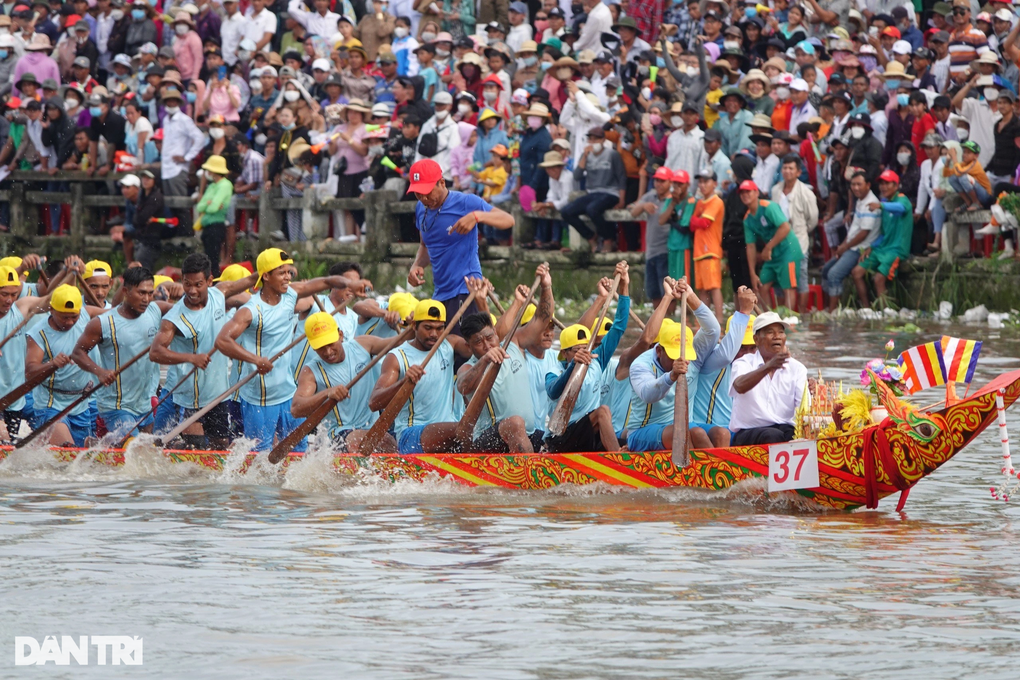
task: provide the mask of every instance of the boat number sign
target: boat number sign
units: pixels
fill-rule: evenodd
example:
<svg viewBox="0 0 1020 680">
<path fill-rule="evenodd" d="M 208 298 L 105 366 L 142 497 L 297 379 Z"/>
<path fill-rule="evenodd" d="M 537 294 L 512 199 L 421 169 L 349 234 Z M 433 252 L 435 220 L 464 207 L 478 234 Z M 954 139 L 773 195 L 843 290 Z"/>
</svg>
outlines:
<svg viewBox="0 0 1020 680">
<path fill-rule="evenodd" d="M 816 441 L 800 441 L 770 444 L 769 454 L 768 491 L 772 492 L 784 490 L 812 488 L 819 486 L 818 456 Z"/>
</svg>

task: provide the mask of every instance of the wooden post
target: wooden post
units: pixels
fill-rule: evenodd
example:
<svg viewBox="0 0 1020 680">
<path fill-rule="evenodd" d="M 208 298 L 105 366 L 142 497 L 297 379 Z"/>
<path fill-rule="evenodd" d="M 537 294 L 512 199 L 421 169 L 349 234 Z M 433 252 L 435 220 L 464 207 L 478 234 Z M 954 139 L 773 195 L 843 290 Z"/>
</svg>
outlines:
<svg viewBox="0 0 1020 680">
<path fill-rule="evenodd" d="M 82 182 L 70 182 L 71 204 L 70 231 L 72 252 L 82 252 L 83 250 L 86 232 L 86 225 L 88 221 L 88 215 L 84 204 L 85 186 Z"/>
<path fill-rule="evenodd" d="M 515 256 L 521 248 L 523 244 L 529 243 L 534 240 L 535 227 L 534 226 L 534 220 L 524 212 L 519 202 L 515 200 L 511 202 L 509 213 L 514 217 L 514 225 L 512 229 L 512 243 L 515 255 L 514 259 L 519 259 Z"/>
<path fill-rule="evenodd" d="M 27 207 L 25 194 L 26 190 L 25 183 L 15 181 L 10 184 L 10 218 L 11 222 L 10 227 L 12 234 L 22 237 L 29 237 L 35 235 L 27 223 Z"/>
<path fill-rule="evenodd" d="M 259 196 L 259 250 L 261 251 L 269 247 L 271 240 L 271 235 L 273 231 L 282 230 L 283 221 L 281 212 L 276 210 L 271 206 L 271 202 L 277 192 L 275 188 L 268 191 L 263 190 Z"/>
<path fill-rule="evenodd" d="M 303 207 L 302 212 L 302 229 L 310 241 L 317 241 L 325 239 L 329 234 L 329 227 L 330 211 L 322 209 L 317 198 L 317 193 L 313 186 L 308 186 L 302 196 Z"/>
<path fill-rule="evenodd" d="M 387 209 L 389 205 L 398 201 L 400 197 L 395 191 L 380 190 L 365 193 L 365 256 L 375 261 L 382 261 L 388 257 L 390 243 L 397 242 L 399 235 L 399 223 L 396 216 Z"/>
</svg>

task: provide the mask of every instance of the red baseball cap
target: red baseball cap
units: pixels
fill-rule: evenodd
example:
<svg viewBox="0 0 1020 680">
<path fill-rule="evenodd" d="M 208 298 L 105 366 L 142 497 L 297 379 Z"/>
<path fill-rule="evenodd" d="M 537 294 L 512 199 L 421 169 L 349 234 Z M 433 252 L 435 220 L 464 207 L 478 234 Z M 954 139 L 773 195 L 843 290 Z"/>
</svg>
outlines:
<svg viewBox="0 0 1020 680">
<path fill-rule="evenodd" d="M 901 33 L 898 28 L 892 26 L 888 26 L 882 30 L 881 35 L 885 35 L 893 37 L 898 40 L 902 37 Z"/>
<path fill-rule="evenodd" d="M 425 194 L 429 193 L 443 176 L 442 169 L 438 163 L 430 159 L 424 159 L 413 164 L 409 171 L 410 185 L 406 193 L 413 193 Z"/>
<path fill-rule="evenodd" d="M 690 181 L 689 175 L 686 171 L 682 170 L 678 170 L 672 173 L 672 181 L 676 183 L 689 183 Z"/>
<path fill-rule="evenodd" d="M 760 191 L 754 181 L 750 180 L 743 180 L 739 186 L 738 191 Z"/>
<path fill-rule="evenodd" d="M 164 131 L 162 127 L 154 132 L 152 136 L 152 140 L 164 140 Z"/>
<path fill-rule="evenodd" d="M 879 179 L 881 181 L 896 183 L 899 183 L 900 178 L 896 172 L 887 169 L 880 174 Z"/>
<path fill-rule="evenodd" d="M 669 181 L 673 181 L 673 173 L 668 167 L 664 166 L 660 166 L 654 173 L 653 179 L 663 179 Z"/>
</svg>

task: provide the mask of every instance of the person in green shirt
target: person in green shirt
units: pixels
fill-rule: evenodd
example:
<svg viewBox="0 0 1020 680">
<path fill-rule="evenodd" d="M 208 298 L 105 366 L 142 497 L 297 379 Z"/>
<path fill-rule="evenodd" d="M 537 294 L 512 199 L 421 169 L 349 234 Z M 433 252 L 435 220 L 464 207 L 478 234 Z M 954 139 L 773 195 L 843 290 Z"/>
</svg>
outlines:
<svg viewBox="0 0 1020 680">
<path fill-rule="evenodd" d="M 868 272 L 873 274 L 873 281 L 877 299 L 885 295 L 887 282 L 894 279 L 900 262 L 909 256 L 913 229 L 913 209 L 910 200 L 898 190 L 900 179 L 897 173 L 891 170 L 884 170 L 878 179 L 881 203 L 871 203 L 868 207 L 871 211 L 882 209 L 881 234 L 868 253 L 862 253 L 862 259 L 851 272 L 863 307 L 869 307 L 869 301 L 867 284 L 865 277 Z"/>
<path fill-rule="evenodd" d="M 224 156 L 212 155 L 202 167 L 206 174 L 207 184 L 206 189 L 196 208 L 199 218 L 195 225 L 196 230 L 200 229 L 200 235 L 205 253 L 214 264 L 222 262 L 221 250 L 227 235 L 226 218 L 233 191 L 233 183 L 226 177 L 229 173 Z M 226 262 L 230 262 L 232 253 L 227 253 Z"/>
<path fill-rule="evenodd" d="M 689 195 L 690 178 L 685 170 L 677 170 L 672 173 L 672 188 L 670 196 L 664 203 L 659 214 L 659 222 L 661 226 L 670 225 L 667 241 L 669 276 L 678 280 L 687 276 L 688 284 L 694 287 L 694 272 L 692 256 L 693 236 L 690 230 L 690 221 L 697 202 L 695 198 Z"/>
<path fill-rule="evenodd" d="M 797 273 L 800 261 L 803 256 L 799 243 L 781 206 L 777 203 L 762 199 L 757 185 L 751 180 L 745 180 L 739 185 L 740 199 L 749 210 L 744 219 L 744 230 L 748 263 L 752 284 L 764 308 L 771 308 L 771 288 L 774 283 L 784 290 L 786 308 L 794 309 L 796 299 Z M 759 255 L 757 246 L 758 240 L 767 243 Z M 759 259 L 762 263 L 760 273 L 755 273 Z"/>
</svg>

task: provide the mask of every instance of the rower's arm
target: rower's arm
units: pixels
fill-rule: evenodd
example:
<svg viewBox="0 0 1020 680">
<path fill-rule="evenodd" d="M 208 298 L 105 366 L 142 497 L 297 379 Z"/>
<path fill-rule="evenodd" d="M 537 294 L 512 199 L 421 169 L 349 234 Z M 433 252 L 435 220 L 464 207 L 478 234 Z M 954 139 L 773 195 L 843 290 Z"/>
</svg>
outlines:
<svg viewBox="0 0 1020 680">
<path fill-rule="evenodd" d="M 150 360 L 157 364 L 170 365 L 190 363 L 199 366 L 200 358 L 206 355 L 178 352 L 170 350 L 169 346 L 175 335 L 180 333 L 173 323 L 162 319 L 160 327 L 153 341 L 149 354 Z"/>
<path fill-rule="evenodd" d="M 83 306 L 82 311 L 88 314 L 90 318 L 94 319 L 99 316 L 111 310 L 102 307 L 98 307 L 87 304 Z M 115 304 L 111 309 L 115 307 Z"/>
<path fill-rule="evenodd" d="M 637 396 L 646 404 L 651 404 L 659 401 L 665 397 L 674 384 L 671 372 L 667 371 L 660 376 L 656 378 L 647 365 L 639 364 L 631 367 L 629 379 L 632 388 Z"/>
<path fill-rule="evenodd" d="M 88 354 L 102 339 L 102 330 L 100 318 L 93 318 L 87 325 L 82 335 L 77 342 L 71 356 L 72 360 L 83 370 L 102 378 L 104 373 L 109 373 L 90 358 Z"/>
<path fill-rule="evenodd" d="M 173 307 L 175 303 L 167 301 L 159 300 L 152 300 L 159 308 L 161 312 L 161 315 L 164 315 L 170 311 Z"/>
<path fill-rule="evenodd" d="M 717 347 L 721 333 L 721 327 L 713 311 L 707 306 L 698 301 L 695 307 L 689 299 L 688 305 L 693 308 L 693 312 L 698 321 L 700 328 L 693 340 L 694 352 L 700 357 L 707 357 Z M 697 294 L 690 288 L 689 297 L 697 299 Z"/>
<path fill-rule="evenodd" d="M 342 290 L 350 288 L 354 291 L 356 295 L 363 295 L 366 284 L 362 281 L 353 281 L 341 276 L 328 276 L 311 279 L 306 281 L 292 282 L 289 286 L 294 289 L 299 298 L 311 295 L 331 289 L 335 289 Z"/>
<path fill-rule="evenodd" d="M 373 390 L 369 403 L 369 408 L 373 411 L 382 411 L 396 395 L 405 380 L 400 378 L 399 362 L 396 356 L 392 355 L 383 358 L 381 373 Z"/>
<path fill-rule="evenodd" d="M 375 356 L 385 351 L 387 347 L 393 340 L 393 338 L 384 338 L 368 335 L 361 335 L 353 338 L 373 356 Z"/>
<path fill-rule="evenodd" d="M 258 276 L 255 272 L 246 277 L 235 281 L 221 281 L 214 286 L 221 291 L 226 299 L 244 292 L 249 289 L 254 287 L 257 281 Z"/>
<path fill-rule="evenodd" d="M 721 370 L 732 363 L 740 349 L 750 316 L 737 310 L 731 318 L 729 330 L 718 345 L 711 348 L 707 358 L 702 365 L 701 371 L 706 374 Z M 699 339 L 696 335 L 695 342 Z"/>
<path fill-rule="evenodd" d="M 259 360 L 263 358 L 243 348 L 236 340 L 251 324 L 252 318 L 250 309 L 242 308 L 237 311 L 232 319 L 225 324 L 217 336 L 215 343 L 215 348 L 228 358 L 253 364 L 257 364 Z"/>
<path fill-rule="evenodd" d="M 477 362 L 473 364 L 464 364 L 458 372 L 456 386 L 459 393 L 463 395 L 470 395 L 476 390 L 486 369 L 491 363 L 487 354 L 479 358 Z"/>
<path fill-rule="evenodd" d="M 385 317 L 388 310 L 382 309 L 376 301 L 371 299 L 360 300 L 349 306 L 351 310 L 358 314 L 358 323 L 364 323 L 373 318 Z"/>
<path fill-rule="evenodd" d="M 515 335 L 515 340 L 522 348 L 536 343 L 552 321 L 554 314 L 554 300 L 551 277 L 547 265 L 543 264 L 535 271 L 541 277 L 540 294 L 534 317 L 523 328 L 519 329 Z M 516 317 L 516 312 L 511 316 L 511 320 Z"/>
<path fill-rule="evenodd" d="M 608 298 L 608 291 L 599 286 L 598 295 L 592 304 L 584 313 L 576 323 L 584 326 L 589 329 L 593 326 L 598 319 L 599 312 L 602 306 Z"/>
<path fill-rule="evenodd" d="M 292 399 L 291 414 L 297 418 L 304 418 L 309 416 L 328 399 L 329 390 L 317 391 L 314 375 L 309 367 L 305 366 L 301 370 L 296 391 Z"/>
<path fill-rule="evenodd" d="M 617 380 L 626 380 L 630 374 L 630 366 L 636 358 L 649 349 L 656 341 L 663 321 L 670 305 L 675 298 L 672 293 L 674 281 L 667 276 L 663 282 L 665 294 L 649 319 L 637 342 L 622 353 L 615 375 Z"/>
<path fill-rule="evenodd" d="M 44 362 L 45 355 L 41 347 L 30 337 L 27 337 L 26 352 L 25 378 L 26 382 L 31 382 L 40 374 L 46 370 L 48 362 Z M 66 355 L 61 354 L 54 357 L 54 362 Z"/>
<path fill-rule="evenodd" d="M 454 351 L 454 353 L 466 359 L 472 358 L 473 354 L 467 341 L 463 337 L 451 334 L 447 336 L 446 341 L 450 343 Z"/>
<path fill-rule="evenodd" d="M 551 400 L 558 400 L 569 380 L 571 374 L 577 364 L 571 360 L 567 365 L 562 373 L 558 376 L 552 373 L 547 373 L 545 377 L 545 386 L 547 394 Z"/>
</svg>

